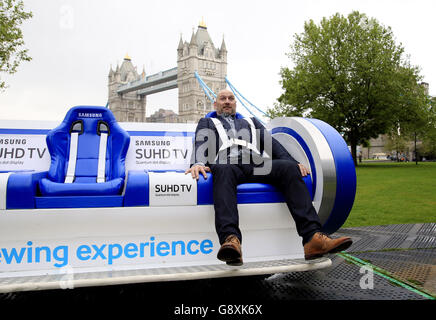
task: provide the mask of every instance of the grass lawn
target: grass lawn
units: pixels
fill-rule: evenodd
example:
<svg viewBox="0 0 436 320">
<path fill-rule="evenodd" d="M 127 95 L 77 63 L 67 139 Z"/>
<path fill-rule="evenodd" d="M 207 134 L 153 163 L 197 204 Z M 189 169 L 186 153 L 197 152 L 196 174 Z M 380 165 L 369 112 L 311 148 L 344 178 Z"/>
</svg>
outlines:
<svg viewBox="0 0 436 320">
<path fill-rule="evenodd" d="M 417 166 L 415 163 L 376 162 L 372 163 L 362 163 L 356 168 L 357 178 L 357 190 L 354 205 L 346 222 L 342 227 L 350 227 L 374 225 L 420 223 L 436 222 L 436 162 L 419 162 Z"/>
</svg>

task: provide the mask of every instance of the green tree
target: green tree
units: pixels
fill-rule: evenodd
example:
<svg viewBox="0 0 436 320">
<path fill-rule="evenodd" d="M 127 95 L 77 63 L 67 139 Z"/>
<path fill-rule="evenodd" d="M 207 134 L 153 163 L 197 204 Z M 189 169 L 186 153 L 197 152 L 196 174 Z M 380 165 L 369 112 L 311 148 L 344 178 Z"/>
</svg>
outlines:
<svg viewBox="0 0 436 320">
<path fill-rule="evenodd" d="M 404 152 L 408 151 L 411 144 L 410 142 L 414 142 L 413 147 L 409 149 L 414 152 L 416 164 L 418 163 L 418 155 L 417 144 L 418 140 L 422 140 L 426 135 L 430 125 L 430 115 L 431 111 L 428 97 L 424 85 L 420 84 L 418 85 L 414 76 L 406 73 L 411 73 L 412 68 L 406 69 L 404 68 L 400 71 L 404 73 L 402 81 L 403 89 L 401 95 L 403 105 L 399 109 L 396 113 L 392 115 L 394 120 L 392 128 L 387 132 L 388 137 L 396 148 L 392 148 L 389 150 L 396 150 L 397 152 Z M 389 147 L 390 143 L 385 147 Z"/>
<path fill-rule="evenodd" d="M 411 66 L 404 54 L 403 46 L 396 44 L 391 29 L 382 25 L 375 19 L 355 11 L 345 17 L 337 13 L 328 19 L 324 17 L 318 26 L 312 19 L 304 24 L 304 33 L 295 35 L 288 54 L 293 63 L 293 69 L 285 67 L 281 69 L 281 84 L 284 91 L 273 108 L 268 111 L 270 116 L 307 116 L 324 120 L 341 132 L 349 145 L 356 165 L 356 149 L 358 144 L 388 132 L 390 128 L 397 126 L 400 118 L 399 114 L 408 114 L 408 110 L 414 110 L 423 91 L 416 89 L 421 79 L 418 68 Z"/>
<path fill-rule="evenodd" d="M 427 125 L 422 135 L 422 143 L 419 149 L 422 156 L 425 156 L 426 158 L 435 159 L 436 157 L 436 98 L 429 98 L 428 105 L 428 118 Z"/>
<path fill-rule="evenodd" d="M 32 17 L 32 12 L 24 12 L 24 5 L 22 0 L 0 0 L 0 73 L 7 73 L 12 74 L 16 72 L 18 67 L 22 61 L 30 61 L 31 59 L 28 55 L 28 50 L 23 48 L 24 43 L 22 31 L 21 31 L 20 27 L 23 21 Z M 6 87 L 6 83 L 0 78 L 0 91 Z"/>
<path fill-rule="evenodd" d="M 396 157 L 399 162 L 399 157 L 401 154 L 409 152 L 408 147 L 408 142 L 410 142 L 410 139 L 404 135 L 401 134 L 399 130 L 395 132 L 395 130 L 392 130 L 387 134 L 384 148 L 389 154 L 392 150 L 396 153 L 390 155 Z"/>
</svg>

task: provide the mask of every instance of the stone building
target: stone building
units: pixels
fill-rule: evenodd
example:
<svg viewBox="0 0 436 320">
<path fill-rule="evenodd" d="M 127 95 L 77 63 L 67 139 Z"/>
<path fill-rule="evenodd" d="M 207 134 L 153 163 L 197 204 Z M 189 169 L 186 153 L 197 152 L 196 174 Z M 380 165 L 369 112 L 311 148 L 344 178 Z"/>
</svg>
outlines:
<svg viewBox="0 0 436 320">
<path fill-rule="evenodd" d="M 117 120 L 121 122 L 146 122 L 146 96 L 140 96 L 135 92 L 131 92 L 121 95 L 117 94 L 117 90 L 120 85 L 143 79 L 146 75 L 144 70 L 140 76 L 138 73 L 137 68 L 132 65 L 131 58 L 127 55 L 126 55 L 120 67 L 117 64 L 115 71 L 110 67 L 108 78 L 108 100 L 109 108 L 113 113 Z"/>
<path fill-rule="evenodd" d="M 403 158 L 409 160 L 409 161 L 415 158 L 415 141 L 405 141 L 401 143 L 402 145 L 401 150 L 394 150 L 393 143 L 389 141 L 388 135 L 384 134 L 374 139 L 370 139 L 369 143 L 369 147 L 358 146 L 358 151 L 360 150 L 361 154 L 364 159 L 385 159 L 386 157 L 393 158 Z M 429 84 L 425 82 L 420 83 L 424 88 L 426 96 L 429 96 Z M 416 143 L 417 149 L 423 143 L 418 139 Z M 397 151 L 401 153 L 397 154 Z"/>
<path fill-rule="evenodd" d="M 177 66 L 178 114 L 166 109 L 160 109 L 150 117 L 146 118 L 146 95 L 140 90 L 135 89 L 154 80 L 151 78 L 159 78 L 159 74 L 163 74 L 174 69 L 165 71 L 146 77 L 144 69 L 139 75 L 129 56 L 125 57 L 121 65 L 114 70 L 110 68 L 108 79 L 108 106 L 112 111 L 119 122 L 170 122 L 195 123 L 214 107 L 204 92 L 195 76 L 196 71 L 202 79 L 215 93 L 226 87 L 225 79 L 227 72 L 227 49 L 223 38 L 220 48 L 215 47 L 203 20 L 199 25 L 196 32 L 193 31 L 189 42 L 183 40 L 181 35 L 177 50 Z M 118 90 L 121 86 L 130 88 L 128 92 L 120 94 Z M 169 90 L 168 86 L 159 91 Z"/>
<path fill-rule="evenodd" d="M 360 146 L 360 150 L 363 159 L 375 159 L 379 160 L 394 159 L 398 158 L 400 159 L 404 158 L 404 160 L 411 161 L 415 158 L 415 145 L 414 141 L 407 141 L 401 142 L 401 147 L 397 150 L 387 135 L 381 135 L 374 139 L 370 139 L 369 143 L 369 147 Z M 417 139 L 417 150 L 422 143 L 423 142 Z"/>
<path fill-rule="evenodd" d="M 390 155 L 390 151 L 386 150 L 387 139 L 387 135 L 380 135 L 376 138 L 370 139 L 369 144 L 369 146 L 367 147 L 360 146 L 360 152 L 362 153 L 362 157 L 365 159 L 377 159 L 384 158 L 388 155 Z M 359 156 L 359 151 L 358 154 Z"/>
<path fill-rule="evenodd" d="M 146 122 L 161 123 L 177 123 L 178 121 L 178 115 L 174 111 L 167 109 L 160 108 L 159 110 L 154 113 L 149 117 L 146 118 Z"/>
<path fill-rule="evenodd" d="M 227 74 L 227 49 L 223 38 L 220 48 L 216 47 L 211 39 L 203 20 L 199 25 L 196 33 L 193 32 L 189 43 L 180 38 L 179 44 L 177 49 L 178 85 L 178 106 L 179 122 L 184 122 L 195 123 L 207 113 L 214 109 L 212 104 L 200 86 L 194 74 L 196 70 L 199 75 L 209 88 L 216 93 L 220 90 L 226 88 L 225 78 Z"/>
</svg>

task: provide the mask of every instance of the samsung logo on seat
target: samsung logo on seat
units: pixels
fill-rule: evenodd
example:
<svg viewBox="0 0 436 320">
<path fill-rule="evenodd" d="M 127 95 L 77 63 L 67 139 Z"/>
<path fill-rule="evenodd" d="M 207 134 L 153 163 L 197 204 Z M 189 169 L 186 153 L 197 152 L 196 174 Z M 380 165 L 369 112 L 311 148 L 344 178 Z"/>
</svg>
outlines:
<svg viewBox="0 0 436 320">
<path fill-rule="evenodd" d="M 103 117 L 102 113 L 91 113 L 79 112 L 78 115 L 78 117 L 89 118 L 101 118 Z"/>
</svg>

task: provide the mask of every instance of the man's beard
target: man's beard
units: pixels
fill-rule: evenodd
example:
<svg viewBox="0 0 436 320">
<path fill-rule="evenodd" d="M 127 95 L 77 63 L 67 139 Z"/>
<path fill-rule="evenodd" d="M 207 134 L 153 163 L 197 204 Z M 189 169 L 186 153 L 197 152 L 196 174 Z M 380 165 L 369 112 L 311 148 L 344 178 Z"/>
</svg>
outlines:
<svg viewBox="0 0 436 320">
<path fill-rule="evenodd" d="M 231 110 L 223 110 L 222 113 L 224 116 L 229 116 L 234 114 L 234 113 L 233 109 L 229 109 Z"/>
</svg>

